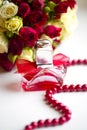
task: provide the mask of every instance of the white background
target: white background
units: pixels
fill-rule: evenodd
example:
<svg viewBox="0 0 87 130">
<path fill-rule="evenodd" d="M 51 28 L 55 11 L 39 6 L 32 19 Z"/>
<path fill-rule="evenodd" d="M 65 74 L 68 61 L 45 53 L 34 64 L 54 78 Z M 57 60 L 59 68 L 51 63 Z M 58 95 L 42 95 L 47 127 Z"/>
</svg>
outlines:
<svg viewBox="0 0 87 130">
<path fill-rule="evenodd" d="M 6 72 L 0 71 L 0 130 L 23 130 L 24 126 L 32 121 L 36 121 L 40 119 L 52 118 L 59 117 L 59 113 L 54 110 L 47 105 L 46 105 L 44 101 L 43 102 L 45 92 L 27 92 L 27 93 L 22 91 L 20 92 L 14 92 L 6 90 L 6 87 L 10 84 L 20 81 L 20 76 L 15 74 L 14 75 L 14 71 L 10 72 Z M 78 0 L 78 20 L 78 25 L 76 30 L 70 38 L 59 46 L 57 51 L 63 53 L 68 56 L 72 59 L 74 59 L 83 58 L 81 59 L 87 58 L 87 0 Z M 87 92 L 81 93 L 66 93 L 56 94 L 54 97 L 62 102 L 69 107 L 72 111 L 72 119 L 67 123 L 61 126 L 46 128 L 42 128 L 42 130 L 54 130 L 52 129 L 59 130 L 87 130 L 87 99 Z M 85 66 L 77 66 L 75 67 L 70 67 L 65 78 L 65 83 L 68 84 L 74 83 L 75 84 L 79 83 L 84 84 L 82 83 L 87 83 L 87 67 Z"/>
</svg>

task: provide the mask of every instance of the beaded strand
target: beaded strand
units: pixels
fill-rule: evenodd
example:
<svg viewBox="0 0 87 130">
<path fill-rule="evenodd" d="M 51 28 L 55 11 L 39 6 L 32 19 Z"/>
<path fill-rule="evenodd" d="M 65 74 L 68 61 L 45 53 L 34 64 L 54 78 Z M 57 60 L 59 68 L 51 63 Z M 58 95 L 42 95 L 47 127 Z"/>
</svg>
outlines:
<svg viewBox="0 0 87 130">
<path fill-rule="evenodd" d="M 64 92 L 86 92 L 87 90 L 87 84 L 80 85 L 80 84 L 75 85 L 71 84 L 72 85 L 68 85 L 58 86 L 53 88 L 46 91 L 45 98 L 46 103 L 52 107 L 56 110 L 60 112 L 62 115 L 61 117 L 57 118 L 42 120 L 38 120 L 37 122 L 33 122 L 28 125 L 23 129 L 26 130 L 33 130 L 37 128 L 45 127 L 54 126 L 61 125 L 65 123 L 71 119 L 71 115 L 72 113 L 67 106 L 66 106 L 60 102 L 54 99 L 53 96 L 54 94 Z M 87 59 L 83 59 L 85 60 L 77 59 L 79 60 L 74 60 L 70 61 L 66 64 L 67 68 L 69 66 L 78 65 L 83 65 L 81 64 L 86 65 L 87 65 Z"/>
</svg>

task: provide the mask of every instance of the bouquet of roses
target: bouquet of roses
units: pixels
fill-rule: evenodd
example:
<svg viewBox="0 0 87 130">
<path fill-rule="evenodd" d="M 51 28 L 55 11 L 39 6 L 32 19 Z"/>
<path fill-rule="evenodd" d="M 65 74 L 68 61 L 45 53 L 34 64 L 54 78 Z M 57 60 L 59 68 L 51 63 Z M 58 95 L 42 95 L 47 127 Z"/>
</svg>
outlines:
<svg viewBox="0 0 87 130">
<path fill-rule="evenodd" d="M 54 50 L 60 41 L 61 42 L 64 39 L 71 34 L 72 31 L 76 24 L 76 1 L 74 0 L 0 0 L 0 66 L 9 71 L 10 70 L 13 68 L 16 62 L 16 60 L 22 58 L 30 61 L 33 62 L 35 61 L 35 45 L 37 40 L 40 39 L 47 39 L 51 40 L 53 48 Z"/>
</svg>

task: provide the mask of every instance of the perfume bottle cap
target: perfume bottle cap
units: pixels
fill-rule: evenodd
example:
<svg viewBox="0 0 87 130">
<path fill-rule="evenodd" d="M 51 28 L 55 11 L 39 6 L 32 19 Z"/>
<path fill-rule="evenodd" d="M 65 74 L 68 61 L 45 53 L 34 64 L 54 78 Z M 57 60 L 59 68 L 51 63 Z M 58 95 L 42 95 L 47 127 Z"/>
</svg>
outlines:
<svg viewBox="0 0 87 130">
<path fill-rule="evenodd" d="M 50 47 L 51 51 L 52 49 L 52 44 L 49 40 L 45 39 L 44 40 L 40 39 L 39 39 L 36 44 L 36 47 L 39 48 L 43 48 L 47 49 L 45 48 Z"/>
</svg>

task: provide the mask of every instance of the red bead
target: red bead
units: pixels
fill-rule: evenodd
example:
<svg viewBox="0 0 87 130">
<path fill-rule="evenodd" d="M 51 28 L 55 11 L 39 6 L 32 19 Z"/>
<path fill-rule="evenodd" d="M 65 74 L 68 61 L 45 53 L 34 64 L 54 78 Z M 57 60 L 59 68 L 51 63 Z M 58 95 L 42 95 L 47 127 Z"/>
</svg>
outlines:
<svg viewBox="0 0 87 130">
<path fill-rule="evenodd" d="M 52 97 L 52 94 L 48 93 L 47 92 L 45 96 L 48 97 Z"/>
<path fill-rule="evenodd" d="M 71 63 L 71 65 L 75 65 L 76 64 L 76 60 L 72 60 Z"/>
<path fill-rule="evenodd" d="M 48 90 L 47 89 L 46 94 L 53 94 L 53 91 L 52 90 Z"/>
<path fill-rule="evenodd" d="M 53 94 L 57 93 L 57 87 L 55 87 L 51 89 L 53 93 Z"/>
<path fill-rule="evenodd" d="M 70 85 L 68 89 L 70 90 L 70 92 L 76 91 L 75 90 L 74 85 Z"/>
<path fill-rule="evenodd" d="M 28 130 L 28 126 L 29 125 L 25 126 L 25 129 L 23 130 Z"/>
<path fill-rule="evenodd" d="M 62 87 L 58 87 L 57 90 L 58 93 L 62 92 Z"/>
<path fill-rule="evenodd" d="M 80 59 L 78 59 L 77 62 L 77 64 L 82 64 L 82 60 Z"/>
<path fill-rule="evenodd" d="M 63 85 L 62 89 L 63 89 L 64 92 L 68 92 L 68 85 Z"/>
<path fill-rule="evenodd" d="M 70 114 L 71 115 L 72 114 L 71 110 L 67 109 L 65 112 L 66 114 Z"/>
<path fill-rule="evenodd" d="M 75 87 L 75 89 L 77 92 L 81 91 L 81 85 L 79 84 L 78 83 Z"/>
<path fill-rule="evenodd" d="M 45 97 L 48 101 L 52 96 L 52 94 L 50 94 L 46 93 Z"/>
<path fill-rule="evenodd" d="M 66 122 L 66 118 L 63 116 L 64 117 L 60 117 L 59 120 L 59 124 L 61 124 L 61 125 L 65 123 Z"/>
<path fill-rule="evenodd" d="M 32 126 L 31 125 L 27 125 L 27 127 L 26 125 L 24 130 L 32 130 Z"/>
<path fill-rule="evenodd" d="M 44 124 L 46 127 L 51 126 L 51 122 L 53 122 L 49 119 L 46 119 L 44 123 Z"/>
<path fill-rule="evenodd" d="M 87 59 L 84 59 L 83 62 L 85 64 L 87 64 Z"/>
<path fill-rule="evenodd" d="M 67 61 L 66 66 L 70 66 L 71 64 L 71 62 L 69 61 Z"/>
<path fill-rule="evenodd" d="M 58 103 L 56 107 L 56 110 L 61 110 L 64 105 L 62 103 Z"/>
<path fill-rule="evenodd" d="M 59 102 L 56 100 L 55 99 L 52 103 L 52 107 L 56 107 L 57 106 Z"/>
<path fill-rule="evenodd" d="M 63 106 L 63 108 L 62 106 L 60 112 L 62 113 L 66 113 L 69 109 L 68 110 L 67 106 Z"/>
<path fill-rule="evenodd" d="M 67 119 L 65 120 L 68 121 L 71 119 L 71 114 L 67 114 L 63 116 Z"/>
<path fill-rule="evenodd" d="M 81 86 L 82 91 L 87 91 L 87 84 L 85 84 Z"/>
<path fill-rule="evenodd" d="M 38 123 L 38 127 L 43 127 L 44 125 L 44 121 L 43 120 L 39 120 Z"/>
<path fill-rule="evenodd" d="M 38 125 L 37 122 L 33 122 L 29 125 L 32 126 L 33 130 L 35 127 L 36 129 Z"/>
<path fill-rule="evenodd" d="M 59 120 L 60 119 L 56 118 L 52 120 L 52 125 L 55 126 L 59 124 Z"/>
<path fill-rule="evenodd" d="M 53 100 L 54 102 L 55 100 L 52 96 L 47 102 L 49 103 L 47 104 L 52 104 Z"/>
</svg>

